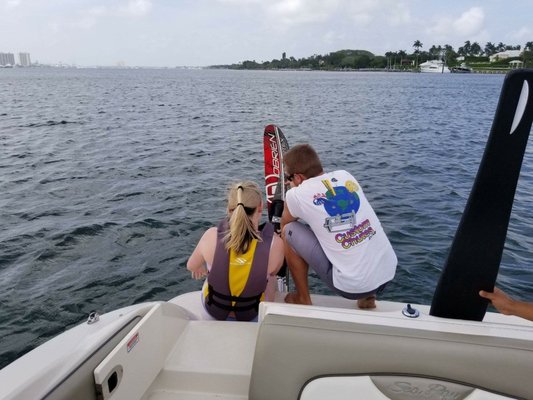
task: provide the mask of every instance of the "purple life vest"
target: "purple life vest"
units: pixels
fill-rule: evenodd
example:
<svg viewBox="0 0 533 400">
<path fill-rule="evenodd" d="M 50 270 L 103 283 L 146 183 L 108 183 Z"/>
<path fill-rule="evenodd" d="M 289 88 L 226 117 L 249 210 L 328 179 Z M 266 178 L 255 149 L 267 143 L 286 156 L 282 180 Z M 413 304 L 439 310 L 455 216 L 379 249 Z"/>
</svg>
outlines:
<svg viewBox="0 0 533 400">
<path fill-rule="evenodd" d="M 227 219 L 220 222 L 217 228 L 217 242 L 212 266 L 208 276 L 208 293 L 204 304 L 209 314 L 218 320 L 226 320 L 229 313 L 233 311 L 238 321 L 249 321 L 257 317 L 260 300 L 267 286 L 267 275 L 269 254 L 274 231 L 271 223 L 266 223 L 261 233 L 262 241 L 257 243 L 248 279 L 240 296 L 232 296 L 229 283 L 229 251 L 225 249 L 223 238 L 228 230 L 228 223 Z"/>
</svg>

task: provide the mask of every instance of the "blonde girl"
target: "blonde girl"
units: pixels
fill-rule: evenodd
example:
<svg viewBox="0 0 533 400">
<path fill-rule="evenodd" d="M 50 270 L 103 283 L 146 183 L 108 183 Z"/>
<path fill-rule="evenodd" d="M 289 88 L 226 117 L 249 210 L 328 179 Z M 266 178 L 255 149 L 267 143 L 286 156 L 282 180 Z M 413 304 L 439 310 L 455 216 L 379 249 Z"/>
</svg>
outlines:
<svg viewBox="0 0 533 400">
<path fill-rule="evenodd" d="M 258 185 L 249 181 L 242 181 L 232 185 L 228 192 L 227 203 L 227 217 L 219 223 L 217 227 L 212 227 L 205 232 L 187 262 L 187 268 L 195 280 L 207 276 L 202 292 L 202 298 L 207 311 L 215 318 L 221 320 L 227 319 L 252 320 L 257 317 L 257 309 L 259 302 L 264 300 L 273 301 L 276 287 L 276 274 L 282 265 L 284 257 L 284 243 L 273 231 L 272 225 L 268 222 L 261 231 L 259 225 L 263 208 L 262 195 Z"/>
</svg>

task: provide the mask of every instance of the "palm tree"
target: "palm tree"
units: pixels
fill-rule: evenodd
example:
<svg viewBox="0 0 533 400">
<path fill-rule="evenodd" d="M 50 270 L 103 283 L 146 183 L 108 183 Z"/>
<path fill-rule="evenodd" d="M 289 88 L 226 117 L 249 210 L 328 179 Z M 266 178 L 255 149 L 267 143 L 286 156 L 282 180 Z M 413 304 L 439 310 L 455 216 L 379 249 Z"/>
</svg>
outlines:
<svg viewBox="0 0 533 400">
<path fill-rule="evenodd" d="M 404 50 L 399 50 L 397 53 L 397 54 L 400 58 L 400 68 L 403 69 L 403 61 L 407 56 L 407 52 Z"/>
<path fill-rule="evenodd" d="M 448 60 L 448 62 L 453 59 L 454 61 L 457 57 L 457 53 L 454 50 L 452 46 L 448 44 L 447 43 L 444 47 L 444 51 L 446 60 Z"/>
<path fill-rule="evenodd" d="M 524 50 L 522 54 L 523 56 L 523 66 L 525 67 L 529 64 L 530 64 L 533 59 L 533 41 L 528 41 L 524 46 Z"/>
<path fill-rule="evenodd" d="M 432 45 L 432 46 L 429 50 L 429 54 L 433 59 L 439 58 L 439 60 L 442 55 L 443 49 L 442 45 L 437 45 L 439 46 Z"/>
<path fill-rule="evenodd" d="M 396 69 L 396 60 L 398 56 L 398 52 L 393 52 L 392 55 L 394 58 L 393 70 L 394 69 Z"/>
<path fill-rule="evenodd" d="M 478 56 L 481 52 L 482 54 L 482 50 L 480 46 L 477 42 L 475 42 L 471 44 L 470 51 L 471 55 L 476 56 Z"/>
<path fill-rule="evenodd" d="M 466 40 L 463 47 L 465 55 L 465 56 L 470 55 L 471 55 L 472 52 L 471 43 L 468 39 L 467 42 Z"/>
<path fill-rule="evenodd" d="M 385 53 L 385 57 L 387 58 L 387 69 L 390 70 L 392 66 L 392 57 L 394 54 L 394 53 L 389 51 Z"/>
<path fill-rule="evenodd" d="M 497 52 L 496 47 L 496 45 L 491 42 L 487 42 L 484 48 L 484 52 L 486 56 L 490 56 L 496 53 Z"/>
<path fill-rule="evenodd" d="M 423 46 L 423 44 L 418 40 L 416 40 L 413 45 L 413 46 L 415 49 L 416 59 L 416 63 L 415 68 L 419 67 L 418 66 L 418 57 L 420 52 L 420 48 L 424 47 Z"/>
</svg>

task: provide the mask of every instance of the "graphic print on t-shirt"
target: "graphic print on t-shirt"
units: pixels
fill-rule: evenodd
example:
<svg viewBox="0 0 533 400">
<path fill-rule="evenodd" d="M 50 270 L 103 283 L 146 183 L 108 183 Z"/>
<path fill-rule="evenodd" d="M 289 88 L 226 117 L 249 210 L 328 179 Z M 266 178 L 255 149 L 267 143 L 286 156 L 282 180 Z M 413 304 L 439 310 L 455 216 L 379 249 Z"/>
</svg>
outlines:
<svg viewBox="0 0 533 400">
<path fill-rule="evenodd" d="M 335 186 L 334 187 L 328 179 L 321 180 L 326 188 L 326 192 L 315 195 L 313 203 L 318 206 L 323 206 L 329 216 L 325 219 L 324 226 L 330 233 L 337 233 L 334 239 L 346 249 L 372 237 L 376 232 L 370 225 L 368 220 L 363 221 L 358 225 L 356 216 L 361 204 L 359 196 L 357 192 L 359 188 L 356 182 L 349 180 L 344 183 L 344 186 L 338 184 L 337 179 L 333 178 L 331 180 Z"/>
</svg>

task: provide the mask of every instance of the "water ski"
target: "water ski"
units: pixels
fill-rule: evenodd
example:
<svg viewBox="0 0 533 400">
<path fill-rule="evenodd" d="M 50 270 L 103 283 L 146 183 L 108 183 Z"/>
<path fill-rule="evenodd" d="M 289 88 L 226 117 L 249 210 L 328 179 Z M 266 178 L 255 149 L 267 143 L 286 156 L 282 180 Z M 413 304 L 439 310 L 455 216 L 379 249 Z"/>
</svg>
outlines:
<svg viewBox="0 0 533 400">
<path fill-rule="evenodd" d="M 274 226 L 277 233 L 280 229 L 281 217 L 284 205 L 286 188 L 285 186 L 283 164 L 283 155 L 289 148 L 288 142 L 280 128 L 276 125 L 270 124 L 265 127 L 263 136 L 265 181 L 266 201 L 268 213 L 268 219 Z M 286 264 L 285 263 L 278 273 L 279 281 L 278 289 L 281 291 L 287 291 L 288 280 Z"/>
<path fill-rule="evenodd" d="M 264 156 L 265 180 L 266 197 L 268 213 L 268 219 L 274 224 L 276 229 L 279 230 L 279 225 L 285 198 L 285 187 L 283 165 L 283 155 L 289 148 L 288 142 L 280 128 L 273 124 L 265 126 L 263 138 Z"/>
</svg>

